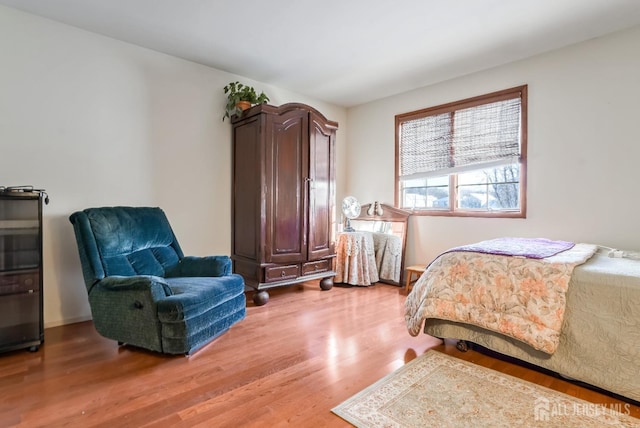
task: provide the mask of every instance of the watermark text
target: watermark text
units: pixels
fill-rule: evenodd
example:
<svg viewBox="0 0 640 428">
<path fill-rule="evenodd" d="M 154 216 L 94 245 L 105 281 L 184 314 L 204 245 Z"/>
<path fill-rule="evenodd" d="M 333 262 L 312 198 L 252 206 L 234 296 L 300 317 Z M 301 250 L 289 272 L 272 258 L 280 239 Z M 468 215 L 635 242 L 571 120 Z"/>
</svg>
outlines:
<svg viewBox="0 0 640 428">
<path fill-rule="evenodd" d="M 553 402 L 543 397 L 538 397 L 534 403 L 534 417 L 536 421 L 548 421 L 554 417 L 563 416 L 584 416 L 594 418 L 604 416 L 614 416 L 629 415 L 631 410 L 630 404 L 626 403 L 599 403 L 577 402 Z"/>
</svg>

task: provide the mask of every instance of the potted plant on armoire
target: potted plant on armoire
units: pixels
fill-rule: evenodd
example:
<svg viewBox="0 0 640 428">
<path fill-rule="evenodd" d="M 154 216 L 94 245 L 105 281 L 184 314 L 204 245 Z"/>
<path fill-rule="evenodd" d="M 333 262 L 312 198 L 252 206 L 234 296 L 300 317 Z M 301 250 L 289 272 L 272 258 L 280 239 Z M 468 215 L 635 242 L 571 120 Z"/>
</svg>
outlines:
<svg viewBox="0 0 640 428">
<path fill-rule="evenodd" d="M 251 107 L 252 105 L 265 103 L 271 100 L 269 98 L 263 91 L 259 95 L 254 88 L 236 81 L 237 82 L 231 82 L 224 87 L 224 92 L 227 96 L 227 101 L 223 118 L 230 118 L 235 115 L 241 115 L 243 111 Z"/>
</svg>

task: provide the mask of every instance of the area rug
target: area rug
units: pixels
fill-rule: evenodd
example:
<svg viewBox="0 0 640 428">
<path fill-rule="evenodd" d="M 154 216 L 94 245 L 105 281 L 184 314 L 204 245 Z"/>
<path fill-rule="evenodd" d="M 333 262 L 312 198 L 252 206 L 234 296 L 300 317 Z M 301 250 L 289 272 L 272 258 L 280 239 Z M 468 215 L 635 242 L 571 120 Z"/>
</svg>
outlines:
<svg viewBox="0 0 640 428">
<path fill-rule="evenodd" d="M 560 426 L 564 428 L 579 427 L 640 427 L 640 420 L 629 416 L 630 408 L 629 404 L 595 404 L 489 369 L 434 351 L 429 351 L 332 409 L 334 413 L 357 427 L 539 427 Z"/>
</svg>

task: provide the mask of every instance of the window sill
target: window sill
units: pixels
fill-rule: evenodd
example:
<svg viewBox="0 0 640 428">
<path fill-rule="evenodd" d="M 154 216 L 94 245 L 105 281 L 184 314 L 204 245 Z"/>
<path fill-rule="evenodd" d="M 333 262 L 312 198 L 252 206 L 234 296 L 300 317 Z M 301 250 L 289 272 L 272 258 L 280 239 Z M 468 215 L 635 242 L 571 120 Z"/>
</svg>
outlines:
<svg viewBox="0 0 640 428">
<path fill-rule="evenodd" d="M 470 211 L 458 210 L 454 211 L 436 210 L 414 210 L 407 208 L 401 208 L 410 212 L 412 216 L 434 216 L 457 217 L 495 218 L 526 218 L 526 212 L 517 211 L 499 212 L 494 211 L 488 212 Z"/>
</svg>

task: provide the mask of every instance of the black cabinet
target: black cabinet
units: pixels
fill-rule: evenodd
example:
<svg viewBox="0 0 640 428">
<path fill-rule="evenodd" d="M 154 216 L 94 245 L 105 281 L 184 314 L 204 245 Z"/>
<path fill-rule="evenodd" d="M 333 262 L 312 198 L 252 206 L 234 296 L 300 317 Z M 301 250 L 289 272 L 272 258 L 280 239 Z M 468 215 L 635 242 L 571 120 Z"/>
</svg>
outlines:
<svg viewBox="0 0 640 428">
<path fill-rule="evenodd" d="M 42 207 L 43 193 L 29 188 L 8 189 L 0 188 L 0 352 L 26 348 L 32 351 L 37 351 L 44 339 L 43 327 L 42 264 Z"/>
</svg>

